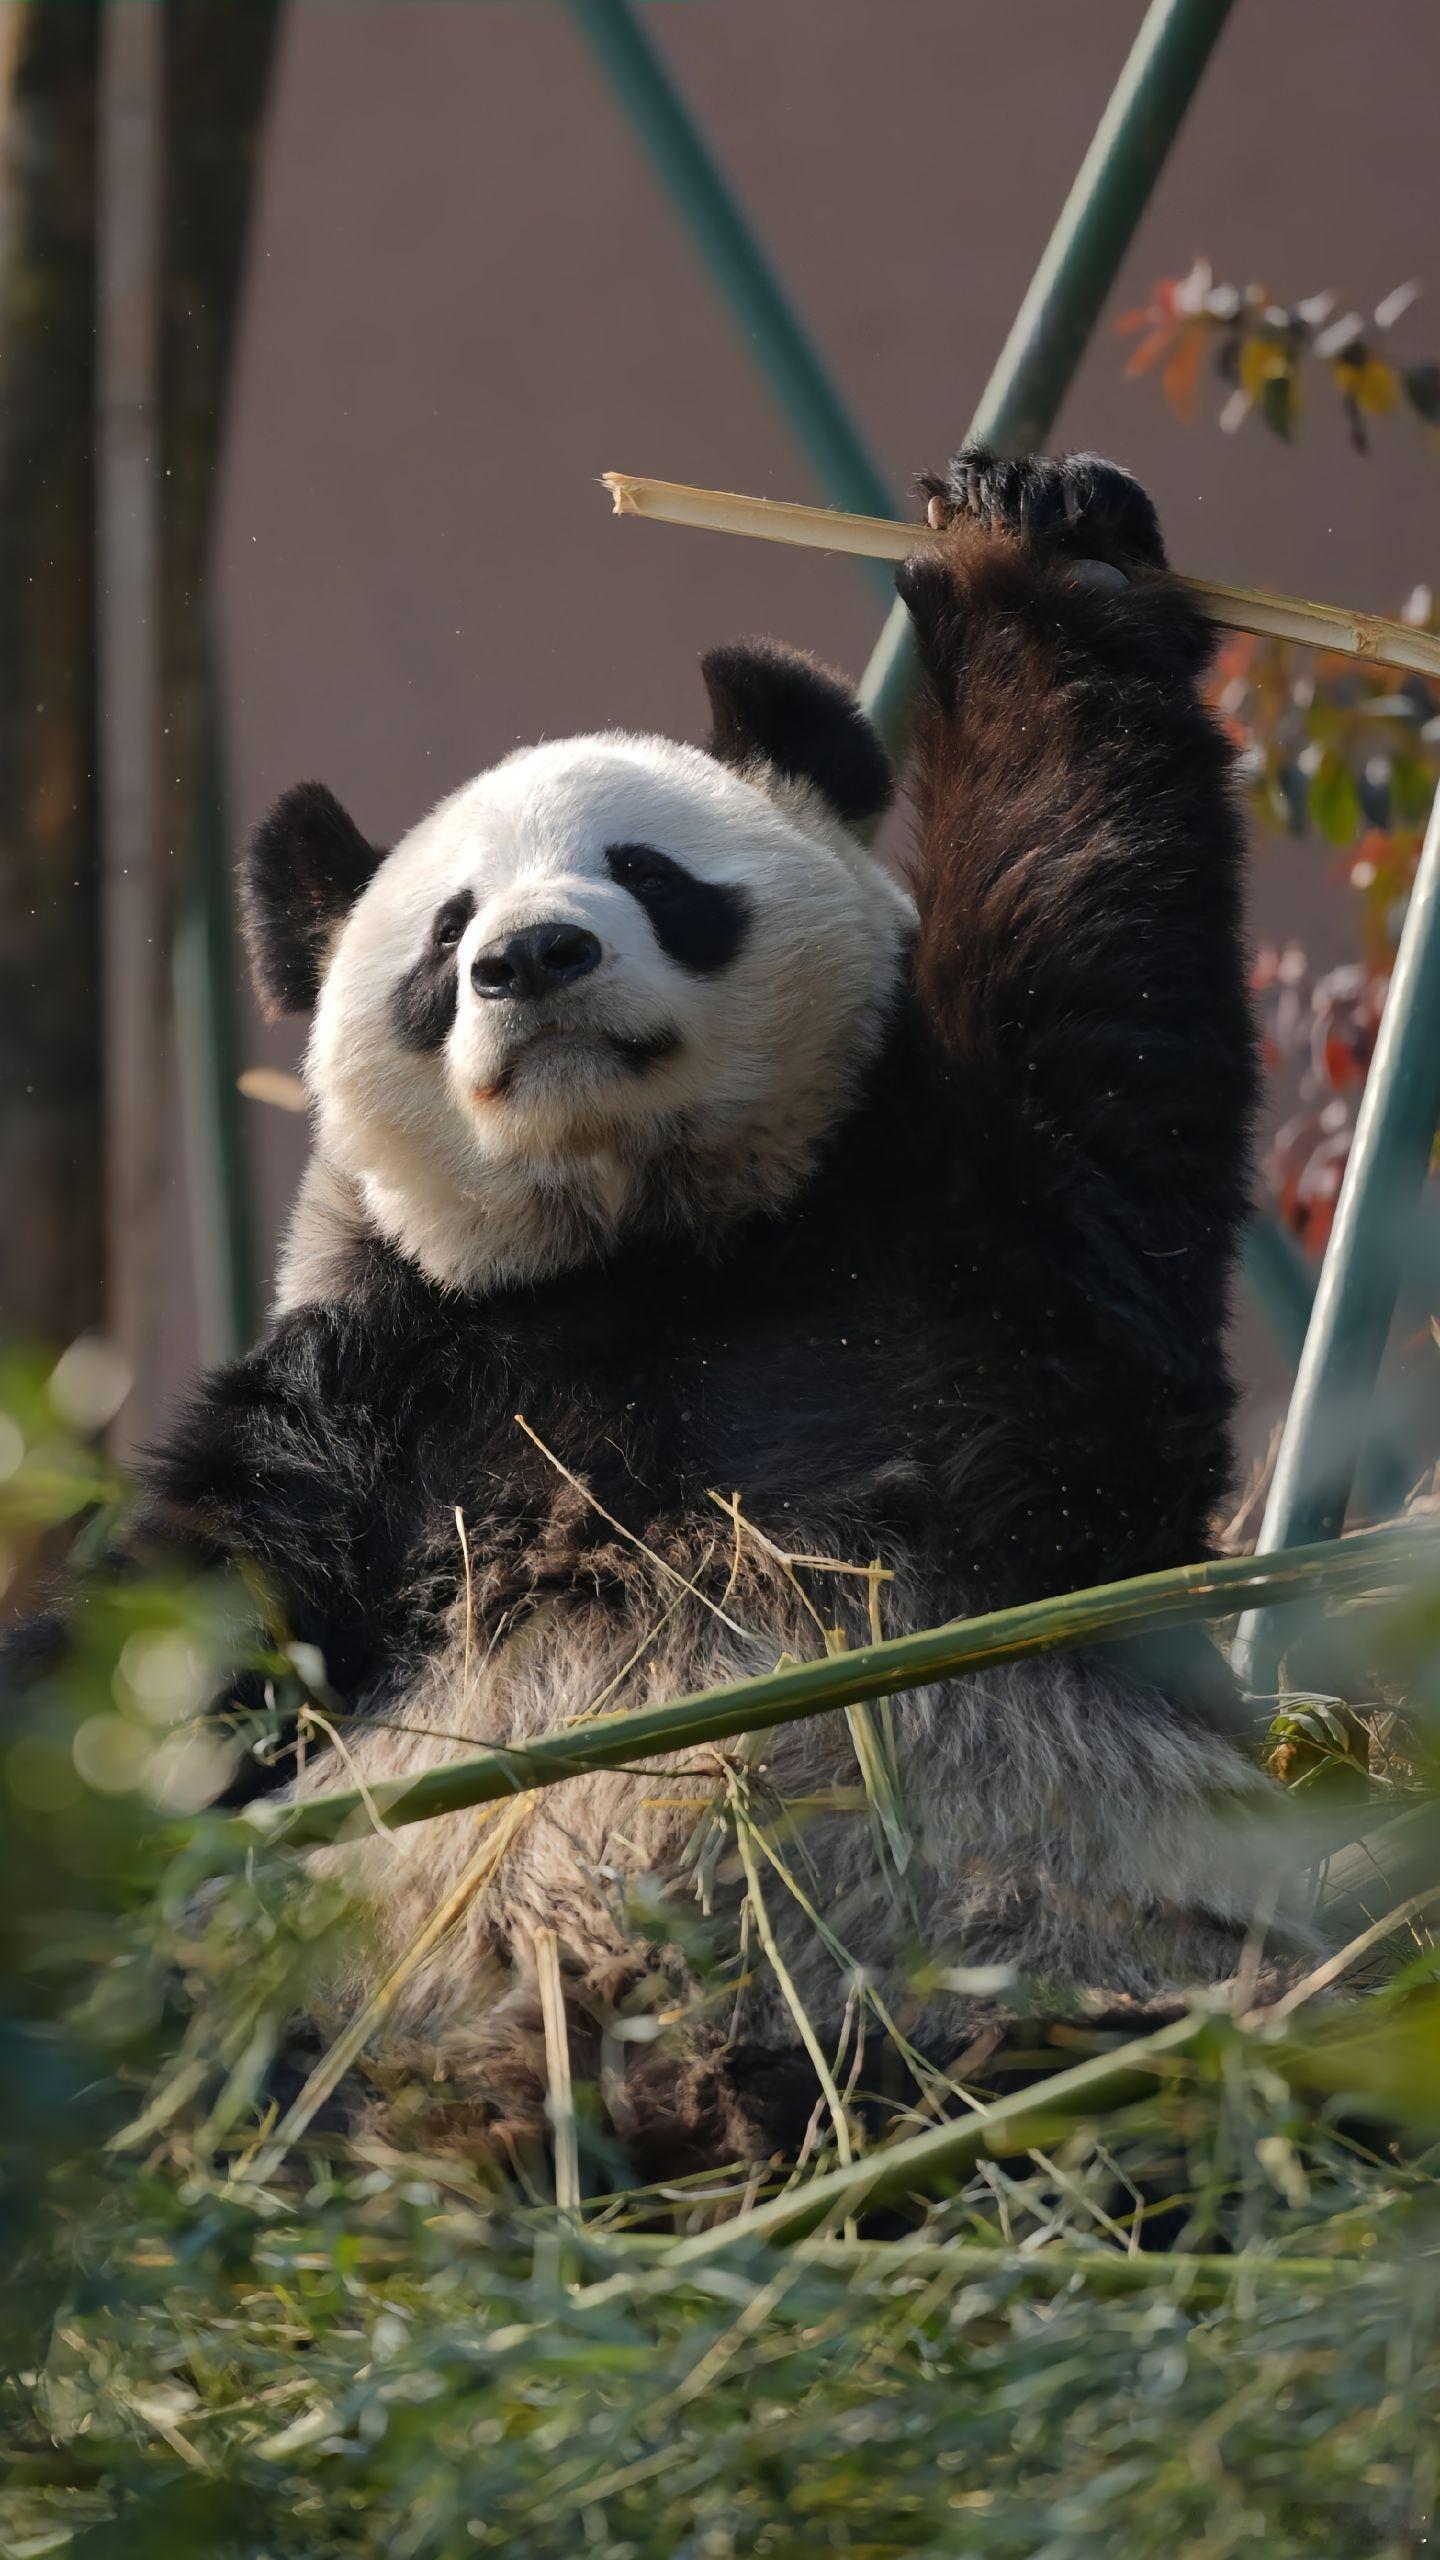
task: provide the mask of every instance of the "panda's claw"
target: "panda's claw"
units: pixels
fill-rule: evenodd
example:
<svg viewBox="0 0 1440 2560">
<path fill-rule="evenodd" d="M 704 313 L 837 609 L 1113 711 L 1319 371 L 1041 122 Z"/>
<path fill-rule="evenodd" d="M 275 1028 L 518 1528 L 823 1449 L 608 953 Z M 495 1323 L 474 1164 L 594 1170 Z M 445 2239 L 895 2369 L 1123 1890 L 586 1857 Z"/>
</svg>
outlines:
<svg viewBox="0 0 1440 2560">
<path fill-rule="evenodd" d="M 930 522 L 941 526 L 962 516 L 987 532 L 1001 531 L 1052 544 L 1070 554 L 1163 568 L 1166 557 L 1153 506 L 1142 487 L 1122 468 L 1091 454 L 1006 460 L 979 446 L 961 449 L 944 475 L 926 475 L 920 485 L 930 496 Z"/>
</svg>

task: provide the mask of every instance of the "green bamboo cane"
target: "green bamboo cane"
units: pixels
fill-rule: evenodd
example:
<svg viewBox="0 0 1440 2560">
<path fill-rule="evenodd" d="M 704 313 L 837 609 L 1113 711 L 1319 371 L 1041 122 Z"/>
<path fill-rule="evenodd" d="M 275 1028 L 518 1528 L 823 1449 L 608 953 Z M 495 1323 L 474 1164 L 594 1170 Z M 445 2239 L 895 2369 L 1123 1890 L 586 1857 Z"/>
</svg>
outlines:
<svg viewBox="0 0 1440 2560">
<path fill-rule="evenodd" d="M 765 1729 L 1001 1662 L 1087 1644 L 1127 1639 L 1253 1605 L 1275 1605 L 1375 1588 L 1440 1568 L 1440 1538 L 1432 1531 L 1400 1526 L 1275 1557 L 1224 1558 L 1016 1606 L 645 1708 L 585 1720 L 520 1746 L 488 1749 L 383 1787 L 342 1790 L 285 1804 L 266 1799 L 234 1817 L 235 1822 L 291 1847 L 322 1843 L 370 1823 L 377 1809 L 392 1829 L 558 1783 L 570 1777 Z"/>
<path fill-rule="evenodd" d="M 736 321 L 743 339 L 832 502 L 862 512 L 893 513 L 893 496 L 755 233 L 733 195 L 661 57 L 625 0 L 571 0 L 572 11 L 678 214 Z M 885 564 L 869 562 L 865 570 L 885 594 L 894 583 Z"/>
<path fill-rule="evenodd" d="M 1011 454 L 1033 451 L 1046 439 L 1188 108 L 1230 12 L 1234 0 L 1152 0 L 967 432 L 966 442 L 985 442 Z M 915 662 L 907 612 L 898 602 L 892 609 L 863 678 L 862 699 L 898 762 L 908 745 L 914 696 Z"/>
</svg>

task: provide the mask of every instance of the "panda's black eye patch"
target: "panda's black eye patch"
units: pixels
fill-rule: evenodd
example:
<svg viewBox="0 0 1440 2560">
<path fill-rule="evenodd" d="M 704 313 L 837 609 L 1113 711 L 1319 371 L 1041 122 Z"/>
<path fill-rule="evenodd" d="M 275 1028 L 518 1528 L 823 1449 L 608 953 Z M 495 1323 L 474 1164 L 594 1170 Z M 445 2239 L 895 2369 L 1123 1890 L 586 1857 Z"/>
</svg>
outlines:
<svg viewBox="0 0 1440 2560">
<path fill-rule="evenodd" d="M 396 1037 L 404 1047 L 430 1053 L 444 1046 L 454 1022 L 457 1004 L 457 947 L 474 913 L 474 899 L 469 891 L 461 891 L 444 902 L 433 919 L 429 941 L 421 956 L 396 986 L 391 997 L 391 1017 Z"/>
<path fill-rule="evenodd" d="M 619 844 L 606 848 L 604 859 L 612 880 L 635 897 L 645 911 L 660 947 L 680 966 L 696 974 L 714 974 L 733 962 L 744 940 L 750 921 L 749 903 L 743 892 L 729 885 L 703 881 L 676 860 L 644 844 Z"/>
<path fill-rule="evenodd" d="M 470 891 L 462 891 L 445 902 L 437 912 L 432 930 L 432 942 L 438 949 L 452 949 L 459 943 L 474 913 L 474 901 Z"/>
</svg>

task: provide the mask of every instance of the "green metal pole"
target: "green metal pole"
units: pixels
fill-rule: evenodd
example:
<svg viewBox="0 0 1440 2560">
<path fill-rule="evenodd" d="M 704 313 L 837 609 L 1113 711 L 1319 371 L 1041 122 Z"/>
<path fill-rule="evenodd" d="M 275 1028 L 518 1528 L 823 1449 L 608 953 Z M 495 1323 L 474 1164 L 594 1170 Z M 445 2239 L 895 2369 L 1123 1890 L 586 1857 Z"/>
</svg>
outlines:
<svg viewBox="0 0 1440 2560">
<path fill-rule="evenodd" d="M 1153 0 L 971 425 L 970 435 L 1013 451 L 1034 448 L 1053 421 L 1233 0 Z M 894 499 L 654 46 L 624 0 L 570 0 L 573 12 L 832 502 L 864 512 L 892 514 Z M 1245 1270 L 1270 1324 L 1293 1362 L 1303 1342 L 1312 1292 L 1302 1260 L 1277 1230 L 1249 1238 Z M 864 696 L 893 750 L 902 754 L 909 731 L 913 678 L 907 616 L 895 606 L 866 673 Z M 861 564 L 888 595 L 893 581 L 884 563 Z"/>
<path fill-rule="evenodd" d="M 894 498 L 758 240 L 736 202 L 660 56 L 625 0 L 570 0 L 570 5 L 659 177 L 725 300 L 755 361 L 777 398 L 829 499 L 841 507 L 867 513 L 894 514 Z M 893 576 L 883 563 L 865 562 L 863 566 L 884 594 L 893 590 Z"/>
<path fill-rule="evenodd" d="M 1254 1299 L 1292 1366 L 1299 1363 L 1314 1305 L 1315 1282 L 1304 1254 L 1272 1213 L 1261 1209 L 1254 1211 L 1244 1234 L 1241 1266 Z"/>
<path fill-rule="evenodd" d="M 1282 1439 L 1259 1542 L 1265 1553 L 1340 1534 L 1370 1416 L 1372 1396 L 1418 1214 L 1440 1112 L 1440 797 L 1437 793 L 1424 843 Z M 1240 1677 L 1257 1694 L 1273 1689 L 1280 1651 L 1274 1621 L 1258 1611 L 1242 1622 L 1233 1659 Z"/>
<path fill-rule="evenodd" d="M 184 893 L 176 920 L 173 953 L 176 1035 L 202 1358 L 208 1362 L 234 1358 L 254 1341 L 259 1316 L 251 1170 L 244 1105 L 238 1091 L 241 1053 L 226 786 L 219 693 L 212 660 L 207 658 L 196 753 L 195 788 Z"/>
<path fill-rule="evenodd" d="M 1032 451 L 1047 437 L 1174 139 L 1233 5 L 1233 0 L 1153 0 L 969 427 L 966 441 L 982 441 L 1012 454 Z M 908 744 L 913 706 L 914 662 L 906 610 L 895 604 L 862 681 L 863 700 L 897 759 Z"/>
</svg>

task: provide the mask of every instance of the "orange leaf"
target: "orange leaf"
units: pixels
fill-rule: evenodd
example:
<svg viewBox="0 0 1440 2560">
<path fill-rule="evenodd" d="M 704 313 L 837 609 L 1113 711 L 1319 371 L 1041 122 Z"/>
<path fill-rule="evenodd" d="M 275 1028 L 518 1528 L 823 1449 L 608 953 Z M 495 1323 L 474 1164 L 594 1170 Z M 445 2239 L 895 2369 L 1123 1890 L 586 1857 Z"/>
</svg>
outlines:
<svg viewBox="0 0 1440 2560">
<path fill-rule="evenodd" d="M 1153 328 L 1131 353 L 1126 362 L 1124 370 L 1127 377 L 1136 377 L 1145 372 L 1171 346 L 1176 334 L 1174 323 L 1167 322 Z"/>
<path fill-rule="evenodd" d="M 1185 424 L 1193 421 L 1197 407 L 1199 380 L 1208 345 L 1208 332 L 1205 322 L 1196 320 L 1185 327 L 1175 352 L 1165 366 L 1161 379 L 1163 392 L 1174 414 Z"/>
</svg>

